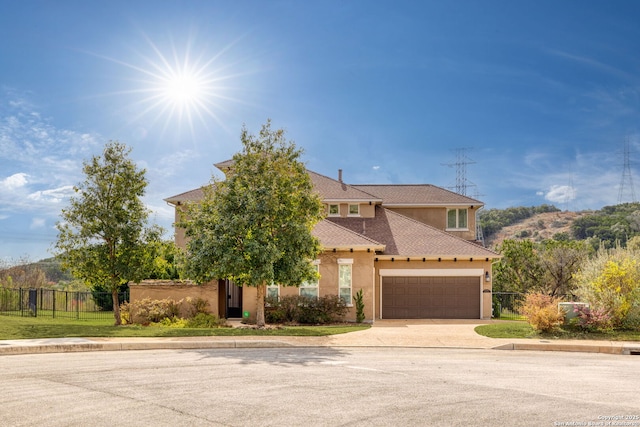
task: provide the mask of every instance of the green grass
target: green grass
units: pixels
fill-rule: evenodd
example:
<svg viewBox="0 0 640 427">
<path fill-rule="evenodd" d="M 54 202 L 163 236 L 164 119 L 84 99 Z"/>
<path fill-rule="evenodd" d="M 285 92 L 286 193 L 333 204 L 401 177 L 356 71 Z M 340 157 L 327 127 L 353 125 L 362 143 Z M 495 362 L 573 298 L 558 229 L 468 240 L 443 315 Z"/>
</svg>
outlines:
<svg viewBox="0 0 640 427">
<path fill-rule="evenodd" d="M 113 319 L 85 320 L 0 316 L 0 340 L 13 339 L 27 339 L 73 337 L 175 337 L 198 336 L 322 336 L 346 333 L 370 328 L 370 325 L 296 326 L 260 330 L 248 328 L 219 328 L 215 329 L 203 328 L 170 328 L 166 327 L 129 325 L 123 326 L 113 326 Z"/>
<path fill-rule="evenodd" d="M 525 338 L 548 339 L 561 339 L 621 341 L 640 341 L 640 331 L 631 331 L 619 330 L 607 332 L 586 332 L 566 327 L 562 327 L 550 333 L 541 333 L 534 330 L 527 322 L 521 321 L 503 321 L 490 324 L 477 326 L 474 331 L 481 335 L 493 338 Z"/>
</svg>

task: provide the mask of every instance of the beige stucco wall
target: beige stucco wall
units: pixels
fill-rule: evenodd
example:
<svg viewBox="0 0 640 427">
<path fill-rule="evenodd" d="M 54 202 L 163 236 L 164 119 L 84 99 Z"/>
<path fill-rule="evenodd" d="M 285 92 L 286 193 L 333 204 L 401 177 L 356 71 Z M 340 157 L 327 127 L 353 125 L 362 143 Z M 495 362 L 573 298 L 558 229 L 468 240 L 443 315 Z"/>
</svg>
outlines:
<svg viewBox="0 0 640 427">
<path fill-rule="evenodd" d="M 491 259 L 488 262 L 483 259 L 470 261 L 469 259 L 456 261 L 450 260 L 444 260 L 440 261 L 434 260 L 412 260 L 408 261 L 406 259 L 395 259 L 393 262 L 389 260 L 379 260 L 375 265 L 377 281 L 375 298 L 376 304 L 375 318 L 380 319 L 381 307 L 380 269 L 424 270 L 424 276 L 429 276 L 429 270 L 435 273 L 431 275 L 445 274 L 452 277 L 459 275 L 466 276 L 469 270 L 476 270 L 483 272 L 478 276 L 479 284 L 482 283 L 481 300 L 482 298 L 481 314 L 483 319 L 490 319 L 492 305 L 491 296 L 493 275 L 491 270 L 492 266 Z M 485 281 L 485 272 L 489 272 L 489 281 Z M 435 270 L 439 270 L 436 274 Z M 446 273 L 442 272 L 446 269 Z"/>
<path fill-rule="evenodd" d="M 154 300 L 171 299 L 177 301 L 188 297 L 195 298 L 201 298 L 209 302 L 209 312 L 217 316 L 221 316 L 218 309 L 218 281 L 200 285 L 189 282 L 176 282 L 164 280 L 145 280 L 140 283 L 130 284 L 130 303 L 147 298 Z"/>
<path fill-rule="evenodd" d="M 375 205 L 367 203 L 360 203 L 359 206 L 359 216 L 365 218 L 371 218 L 375 216 Z M 345 203 L 330 203 L 339 205 L 339 216 L 344 217 L 349 216 L 349 204 Z M 328 216 L 329 208 L 329 203 L 325 203 L 325 211 Z"/>
<path fill-rule="evenodd" d="M 320 255 L 319 273 L 321 277 L 319 281 L 319 296 L 338 295 L 338 259 L 353 259 L 352 270 L 352 297 L 362 288 L 365 307 L 365 321 L 372 321 L 374 313 L 374 260 L 375 254 L 362 251 L 349 252 L 344 250 L 336 252 L 325 252 Z M 243 287 L 243 312 L 249 312 L 249 322 L 255 322 L 257 293 L 255 287 Z M 280 296 L 293 295 L 299 295 L 299 287 L 288 287 L 280 286 Z M 346 321 L 356 321 L 356 310 L 352 300 L 345 318 Z"/>
<path fill-rule="evenodd" d="M 390 210 L 424 223 L 441 230 L 446 231 L 450 234 L 468 240 L 475 240 L 476 220 L 476 212 L 479 208 L 475 207 L 467 207 L 468 211 L 468 225 L 467 229 L 463 231 L 447 230 L 446 226 L 447 212 L 447 208 L 443 207 L 431 208 L 420 207 L 410 208 L 406 208 L 386 207 Z"/>
</svg>

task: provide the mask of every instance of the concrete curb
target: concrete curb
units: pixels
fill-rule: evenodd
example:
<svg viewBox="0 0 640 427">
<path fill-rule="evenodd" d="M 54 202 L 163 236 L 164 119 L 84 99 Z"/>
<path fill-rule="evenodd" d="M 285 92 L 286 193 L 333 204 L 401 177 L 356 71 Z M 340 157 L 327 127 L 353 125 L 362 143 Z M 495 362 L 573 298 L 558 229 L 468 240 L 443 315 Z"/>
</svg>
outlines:
<svg viewBox="0 0 640 427">
<path fill-rule="evenodd" d="M 248 340 L 210 340 L 146 341 L 124 341 L 84 342 L 80 343 L 10 344 L 6 346 L 0 346 L 0 355 L 16 355 L 54 353 L 106 351 L 145 350 L 198 350 L 225 348 L 277 348 L 300 347 L 339 347 L 343 348 L 356 347 L 360 348 L 391 347 L 401 348 L 406 347 L 416 348 L 416 346 L 358 345 L 339 344 L 335 345 L 317 345 L 306 343 L 295 344 L 281 340 Z M 542 351 L 581 352 L 621 355 L 640 355 L 640 345 L 634 344 L 630 345 L 615 343 L 582 344 L 576 343 L 512 342 L 484 349 L 505 350 Z M 483 349 L 479 347 L 454 347 L 442 346 L 422 346 L 426 348 L 456 348 Z"/>
<path fill-rule="evenodd" d="M 170 341 L 138 342 L 133 341 L 121 342 L 102 342 L 59 344 L 25 345 L 17 345 L 6 347 L 0 347 L 0 356 L 5 355 L 16 355 L 50 353 L 82 352 L 105 351 L 115 351 L 138 350 L 197 349 L 236 348 L 270 348 L 293 347 L 292 344 L 282 341 L 272 341 L 250 340 L 240 341 L 229 340 L 225 341 Z"/>
</svg>

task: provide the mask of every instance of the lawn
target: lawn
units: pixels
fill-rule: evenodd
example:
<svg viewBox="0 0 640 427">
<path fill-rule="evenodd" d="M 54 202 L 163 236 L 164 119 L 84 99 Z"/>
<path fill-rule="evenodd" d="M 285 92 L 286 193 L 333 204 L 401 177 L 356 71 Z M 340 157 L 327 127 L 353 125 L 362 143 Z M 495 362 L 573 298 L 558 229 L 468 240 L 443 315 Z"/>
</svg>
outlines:
<svg viewBox="0 0 640 427">
<path fill-rule="evenodd" d="M 572 339 L 595 340 L 618 341 L 640 341 L 640 331 L 621 331 L 599 332 L 585 332 L 581 330 L 566 327 L 562 327 L 550 333 L 541 333 L 534 330 L 527 322 L 521 321 L 502 321 L 485 325 L 481 325 L 475 328 L 475 333 L 492 338 L 525 338 L 548 339 Z"/>
<path fill-rule="evenodd" d="M 171 328 L 167 327 L 130 325 L 122 326 L 113 326 L 113 319 L 85 320 L 0 316 L 0 340 L 12 339 L 27 339 L 73 337 L 173 337 L 196 336 L 244 336 L 248 335 L 265 336 L 322 336 L 346 333 L 366 329 L 370 327 L 369 325 L 340 325 L 318 326 L 286 326 L 261 330 L 249 328 Z"/>
</svg>

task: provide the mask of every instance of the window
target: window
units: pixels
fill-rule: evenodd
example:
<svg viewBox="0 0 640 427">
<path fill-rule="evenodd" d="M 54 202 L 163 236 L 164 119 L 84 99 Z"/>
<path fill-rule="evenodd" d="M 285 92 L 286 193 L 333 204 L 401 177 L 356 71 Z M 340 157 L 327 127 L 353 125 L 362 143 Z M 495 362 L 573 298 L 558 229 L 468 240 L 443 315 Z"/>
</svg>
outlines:
<svg viewBox="0 0 640 427">
<path fill-rule="evenodd" d="M 352 269 L 353 259 L 338 259 L 339 275 L 339 281 L 338 285 L 339 289 L 339 296 L 348 306 L 352 306 Z"/>
<path fill-rule="evenodd" d="M 277 300 L 279 300 L 279 286 L 276 284 L 272 284 L 268 286 L 267 285 L 266 297 L 269 298 L 273 298 Z"/>
<path fill-rule="evenodd" d="M 319 279 L 315 279 L 315 280 L 307 282 L 302 283 L 299 288 L 299 295 L 305 297 L 314 298 L 318 298 Z M 314 266 L 316 273 L 319 273 L 319 260 L 314 261 Z"/>
<path fill-rule="evenodd" d="M 468 229 L 468 214 L 466 208 L 459 209 L 447 209 L 447 229 Z"/>
<path fill-rule="evenodd" d="M 339 205 L 337 204 L 329 204 L 329 216 L 337 216 L 340 214 L 339 209 Z"/>
<path fill-rule="evenodd" d="M 349 204 L 349 210 L 348 214 L 351 216 L 359 216 L 359 204 Z"/>
</svg>

